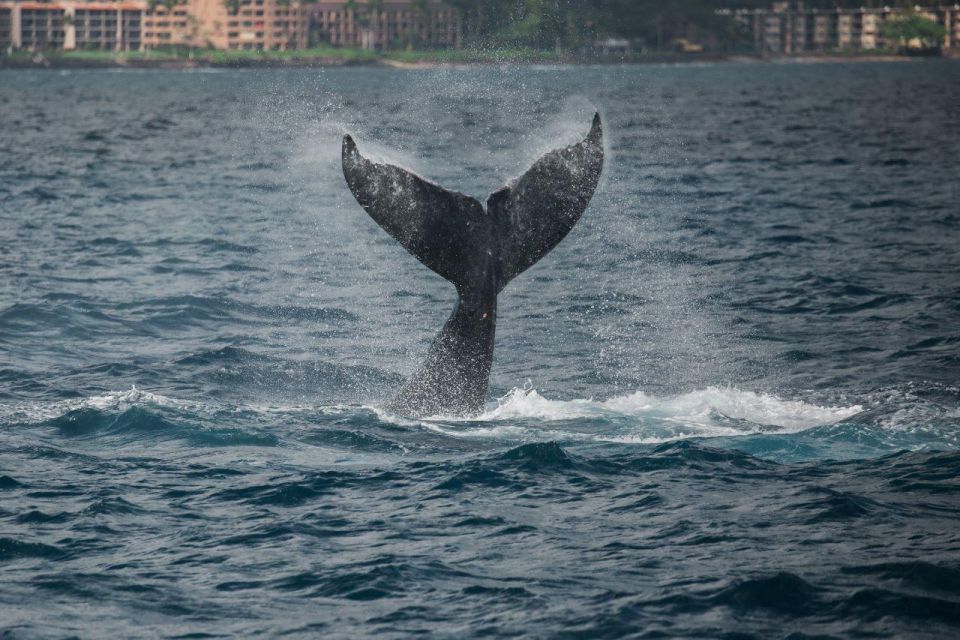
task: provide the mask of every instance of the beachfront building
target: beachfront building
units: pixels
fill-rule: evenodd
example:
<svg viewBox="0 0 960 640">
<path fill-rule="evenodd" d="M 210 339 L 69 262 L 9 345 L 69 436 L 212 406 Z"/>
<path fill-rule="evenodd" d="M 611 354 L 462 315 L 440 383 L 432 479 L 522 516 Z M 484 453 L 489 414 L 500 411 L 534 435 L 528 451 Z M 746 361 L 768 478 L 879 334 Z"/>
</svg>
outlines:
<svg viewBox="0 0 960 640">
<path fill-rule="evenodd" d="M 0 4 L 0 51 L 12 49 L 12 31 L 13 27 L 12 22 L 12 7 Z"/>
<path fill-rule="evenodd" d="M 462 29 L 459 11 L 440 0 L 318 0 L 175 0 L 164 2 L 152 0 L 0 0 L 0 53 L 12 50 L 27 51 L 93 49 L 121 51 L 175 47 L 260 50 L 282 50 L 304 48 L 310 44 L 311 36 L 314 43 L 379 50 L 408 46 L 439 48 L 460 48 Z"/>
<path fill-rule="evenodd" d="M 309 15 L 301 2 L 294 0 L 237 0 L 232 2 L 221 0 L 188 0 L 168 7 L 159 3 L 144 15 L 143 38 L 144 48 L 153 48 L 174 46 L 193 47 L 207 47 L 225 50 L 233 49 L 256 50 L 286 50 L 306 47 Z"/>
<path fill-rule="evenodd" d="M 756 49 L 763 54 L 791 54 L 837 50 L 870 50 L 893 45 L 884 41 L 880 28 L 884 21 L 903 18 L 905 10 L 887 7 L 879 8 L 860 8 L 806 9 L 802 1 L 774 2 L 770 8 L 719 12 L 731 16 L 751 32 Z M 912 12 L 943 26 L 946 32 L 941 47 L 945 50 L 960 48 L 960 4 L 951 6 L 915 7 Z"/>
<path fill-rule="evenodd" d="M 31 51 L 92 49 L 118 51 L 140 50 L 142 44 L 141 23 L 146 4 L 142 1 L 104 2 L 81 2 L 69 0 L 60 2 L 0 2 L 0 51 L 17 49 Z"/>
<path fill-rule="evenodd" d="M 339 46 L 360 47 L 373 50 L 379 50 L 409 46 L 437 48 L 461 48 L 462 26 L 460 14 L 455 8 L 440 0 L 383 0 L 377 3 L 366 0 L 319 0 L 312 7 L 313 30 L 316 42 Z"/>
</svg>

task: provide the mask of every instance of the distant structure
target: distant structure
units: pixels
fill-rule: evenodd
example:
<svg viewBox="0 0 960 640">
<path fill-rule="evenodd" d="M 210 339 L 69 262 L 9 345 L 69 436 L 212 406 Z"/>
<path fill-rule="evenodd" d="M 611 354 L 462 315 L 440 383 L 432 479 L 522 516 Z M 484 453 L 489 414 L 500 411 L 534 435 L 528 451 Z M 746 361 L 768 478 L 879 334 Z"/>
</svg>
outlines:
<svg viewBox="0 0 960 640">
<path fill-rule="evenodd" d="M 61 50 L 94 49 L 124 51 L 139 50 L 142 46 L 142 34 L 141 27 L 146 4 L 141 0 L 114 2 L 80 2 L 72 0 L 57 2 L 0 2 L 0 52 L 13 49 L 38 50 Z"/>
<path fill-rule="evenodd" d="M 593 49 L 599 54 L 603 56 L 626 55 L 630 53 L 631 49 L 631 44 L 629 40 L 615 37 L 609 37 L 594 41 Z"/>
<path fill-rule="evenodd" d="M 172 47 L 212 48 L 226 50 L 278 50 L 301 49 L 313 44 L 356 47 L 377 50 L 406 46 L 438 48 L 457 48 L 461 47 L 462 27 L 459 11 L 440 0 L 384 0 L 378 3 L 367 0 L 338 1 L 322 0 L 308 4 L 305 0 L 182 0 L 160 3 L 137 0 L 90 1 L 76 0 L 0 0 L 0 54 L 13 50 L 41 51 L 89 49 L 127 51 Z"/>
<path fill-rule="evenodd" d="M 305 48 L 308 44 L 308 12 L 299 0 L 240 0 L 232 2 L 221 0 L 187 0 L 182 4 L 175 4 L 170 7 L 158 4 L 145 13 L 143 23 L 143 48 L 158 48 L 170 46 L 204 47 L 225 50 L 283 50 Z"/>
<path fill-rule="evenodd" d="M 721 10 L 718 14 L 729 15 L 752 32 L 754 43 L 758 51 L 765 54 L 790 54 L 836 50 L 869 50 L 887 46 L 880 31 L 881 24 L 887 20 L 901 18 L 906 10 L 892 8 L 806 9 L 802 1 L 789 2 L 774 2 L 770 9 Z M 945 51 L 960 45 L 960 5 L 932 7 L 914 7 L 913 12 L 942 26 L 946 32 L 941 46 Z"/>
<path fill-rule="evenodd" d="M 365 0 L 319 0 L 312 7 L 312 18 L 317 41 L 336 46 L 349 46 L 380 50 L 390 48 L 409 46 L 437 48 L 461 48 L 462 24 L 459 12 L 450 5 L 440 0 L 386 0 L 376 3 Z"/>
</svg>

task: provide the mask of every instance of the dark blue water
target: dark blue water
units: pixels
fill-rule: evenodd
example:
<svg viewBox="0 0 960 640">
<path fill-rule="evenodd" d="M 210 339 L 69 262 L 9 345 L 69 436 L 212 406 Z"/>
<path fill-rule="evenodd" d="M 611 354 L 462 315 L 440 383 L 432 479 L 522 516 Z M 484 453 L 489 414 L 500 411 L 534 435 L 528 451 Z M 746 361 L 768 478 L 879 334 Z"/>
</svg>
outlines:
<svg viewBox="0 0 960 640">
<path fill-rule="evenodd" d="M 156 71 L 0 71 L 0 635 L 7 637 L 439 636 L 452 637 L 948 638 L 960 630 L 960 62 L 894 64 L 178 72 Z M 406 420 L 379 409 L 416 365 L 454 304 L 454 289 L 406 254 L 356 204 L 339 175 L 339 138 L 348 129 L 365 148 L 480 198 L 525 169 L 541 152 L 582 137 L 596 106 L 609 134 L 605 177 L 581 223 L 556 250 L 502 293 L 490 403 L 479 419 Z"/>
</svg>

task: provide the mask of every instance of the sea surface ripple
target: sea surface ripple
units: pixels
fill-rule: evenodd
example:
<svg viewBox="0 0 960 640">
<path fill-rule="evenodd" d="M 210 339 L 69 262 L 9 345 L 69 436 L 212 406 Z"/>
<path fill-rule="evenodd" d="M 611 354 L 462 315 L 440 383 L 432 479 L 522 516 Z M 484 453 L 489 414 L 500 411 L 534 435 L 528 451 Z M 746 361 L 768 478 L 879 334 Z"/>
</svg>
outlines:
<svg viewBox="0 0 960 640">
<path fill-rule="evenodd" d="M 926 61 L 894 64 L 655 66 L 189 71 L 0 71 L 0 638 L 91 637 L 449 637 L 950 638 L 960 628 L 960 62 Z M 454 303 L 454 289 L 406 254 L 362 212 L 346 189 L 339 171 L 339 137 L 348 130 L 369 153 L 404 164 L 451 188 L 482 198 L 527 167 L 540 153 L 582 137 L 595 108 L 605 117 L 608 162 L 598 193 L 580 224 L 556 250 L 502 293 L 490 403 L 478 418 L 405 419 L 381 408 L 423 355 Z"/>
</svg>

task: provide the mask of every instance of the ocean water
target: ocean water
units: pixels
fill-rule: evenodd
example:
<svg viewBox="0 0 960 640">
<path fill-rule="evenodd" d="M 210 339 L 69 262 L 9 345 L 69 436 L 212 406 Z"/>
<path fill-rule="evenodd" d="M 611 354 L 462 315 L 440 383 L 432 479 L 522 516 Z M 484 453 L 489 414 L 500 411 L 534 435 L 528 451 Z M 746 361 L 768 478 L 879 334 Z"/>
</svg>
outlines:
<svg viewBox="0 0 960 640">
<path fill-rule="evenodd" d="M 762 65 L 189 71 L 0 71 L 0 636 L 5 637 L 451 637 L 949 638 L 960 629 L 960 63 L 924 61 L 896 64 Z M 444 185 L 483 198 L 545 152 L 584 136 L 595 108 L 605 118 L 607 164 L 598 192 L 580 223 L 560 246 L 502 293 L 489 404 L 478 418 L 409 420 L 381 409 L 418 363 L 454 304 L 454 288 L 411 258 L 366 216 L 345 187 L 339 167 L 340 136 L 349 130 L 365 152 L 409 166 Z"/>
</svg>

